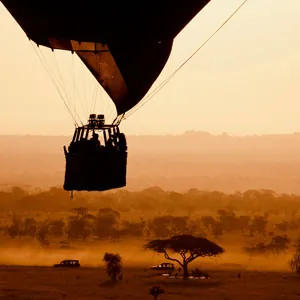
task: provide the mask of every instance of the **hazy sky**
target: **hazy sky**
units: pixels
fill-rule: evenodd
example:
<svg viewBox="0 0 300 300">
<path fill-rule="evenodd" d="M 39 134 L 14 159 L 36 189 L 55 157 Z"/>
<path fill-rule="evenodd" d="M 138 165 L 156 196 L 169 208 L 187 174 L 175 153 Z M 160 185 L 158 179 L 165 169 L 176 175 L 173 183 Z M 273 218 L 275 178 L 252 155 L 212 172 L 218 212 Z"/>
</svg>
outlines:
<svg viewBox="0 0 300 300">
<path fill-rule="evenodd" d="M 235 135 L 274 133 L 284 133 L 300 131 L 300 0 L 249 0 L 242 10 L 149 102 L 122 123 L 122 129 L 129 134 L 167 134 L 175 134 L 190 130 L 208 131 L 214 133 L 228 132 Z M 0 2 L 0 133 L 57 135 L 61 134 L 68 135 L 73 133 L 74 124 L 57 91 L 35 51 L 37 47 L 27 39 L 25 34 Z M 96 109 L 102 109 L 113 118 L 114 108 L 108 98 L 76 56 L 68 52 L 54 51 L 41 47 L 39 51 L 52 69 L 51 74 L 64 81 L 63 88 L 67 93 L 83 122 L 91 110 L 96 97 Z M 156 85 L 164 80 L 217 29 L 242 1 L 238 0 L 212 0 L 176 38 L 171 56 Z"/>
</svg>

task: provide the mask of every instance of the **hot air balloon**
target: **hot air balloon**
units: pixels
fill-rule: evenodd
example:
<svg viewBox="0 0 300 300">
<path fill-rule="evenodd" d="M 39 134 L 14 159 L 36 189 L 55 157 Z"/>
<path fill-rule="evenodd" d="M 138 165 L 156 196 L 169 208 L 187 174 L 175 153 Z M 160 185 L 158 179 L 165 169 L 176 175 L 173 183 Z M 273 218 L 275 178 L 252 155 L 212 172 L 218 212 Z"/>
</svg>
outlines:
<svg viewBox="0 0 300 300">
<path fill-rule="evenodd" d="M 19 24 L 29 38 L 37 44 L 50 48 L 70 51 L 78 56 L 110 97 L 116 107 L 117 119 L 111 124 L 105 124 L 104 115 L 91 114 L 87 124 L 75 128 L 75 133 L 68 149 L 64 147 L 66 166 L 64 190 L 78 190 L 101 191 L 126 186 L 127 156 L 127 148 L 125 135 L 120 132 L 119 125 L 122 116 L 138 104 L 144 97 L 160 74 L 170 55 L 174 39 L 183 28 L 190 22 L 193 17 L 207 5 L 210 0 L 187 0 L 183 2 L 171 0 L 153 0 L 135 1 L 113 0 L 109 1 L 97 0 L 74 1 L 68 0 L 1 0 L 6 8 Z M 103 133 L 104 145 L 99 145 L 97 132 Z"/>
</svg>

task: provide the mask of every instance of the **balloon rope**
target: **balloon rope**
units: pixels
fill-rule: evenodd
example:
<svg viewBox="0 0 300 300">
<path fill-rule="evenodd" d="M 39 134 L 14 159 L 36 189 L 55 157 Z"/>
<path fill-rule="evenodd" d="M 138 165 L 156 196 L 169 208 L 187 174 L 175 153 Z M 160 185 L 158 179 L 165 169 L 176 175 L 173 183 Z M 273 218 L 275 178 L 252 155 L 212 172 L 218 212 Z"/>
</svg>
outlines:
<svg viewBox="0 0 300 300">
<path fill-rule="evenodd" d="M 45 69 L 48 75 L 56 89 L 62 100 L 74 122 L 75 126 L 79 127 L 78 126 L 78 122 L 77 124 L 76 119 L 72 112 L 60 90 L 58 85 L 52 77 L 48 68 L 44 62 L 43 61 L 41 57 L 35 47 L 31 44 L 35 52 L 40 60 L 40 61 Z"/>
<path fill-rule="evenodd" d="M 139 105 L 138 105 L 134 108 L 128 112 L 128 113 L 123 119 L 125 120 L 138 110 L 148 102 L 175 76 L 179 70 L 183 68 L 204 46 L 225 26 L 233 16 L 235 16 L 240 9 L 245 5 L 248 0 L 244 0 L 238 7 L 221 25 L 201 46 L 193 53 L 165 80 L 142 100 Z"/>
</svg>

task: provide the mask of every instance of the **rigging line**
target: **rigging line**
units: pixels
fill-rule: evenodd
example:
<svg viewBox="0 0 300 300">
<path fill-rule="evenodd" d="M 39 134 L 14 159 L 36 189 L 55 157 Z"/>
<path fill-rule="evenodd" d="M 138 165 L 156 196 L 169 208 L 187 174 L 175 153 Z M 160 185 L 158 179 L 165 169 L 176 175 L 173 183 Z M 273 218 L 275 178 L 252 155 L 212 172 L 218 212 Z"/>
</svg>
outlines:
<svg viewBox="0 0 300 300">
<path fill-rule="evenodd" d="M 94 113 L 96 100 L 97 94 L 97 83 L 98 83 L 95 79 L 94 83 L 94 87 L 93 92 L 90 96 L 91 99 L 89 111 L 89 114 Z"/>
<path fill-rule="evenodd" d="M 106 102 L 107 110 L 108 120 L 114 120 L 116 114 L 116 117 L 118 117 L 118 115 L 116 111 L 116 107 L 114 103 L 113 105 L 113 101 L 108 101 Z M 112 81 L 110 83 L 111 88 L 113 84 L 114 83 L 112 82 L 116 80 L 115 79 L 117 74 L 117 68 L 114 68 L 113 70 Z M 104 89 L 102 90 L 105 92 L 106 92 Z M 110 100 L 112 100 L 111 98 L 110 96 Z M 105 94 L 109 95 L 107 93 Z"/>
<path fill-rule="evenodd" d="M 56 56 L 54 51 L 54 55 L 53 55 L 55 63 L 56 70 L 60 79 L 61 88 L 65 95 L 66 99 L 67 99 L 70 106 L 72 106 L 72 99 L 71 92 L 73 91 L 68 91 L 68 89 L 67 89 L 63 78 L 61 72 L 59 68 L 59 64 Z M 73 114 L 76 119 L 77 116 L 77 118 L 82 125 L 83 125 L 82 121 L 80 117 L 73 106 Z M 72 89 L 71 86 L 70 84 L 70 89 Z M 73 98 L 73 102 L 75 101 Z"/>
<path fill-rule="evenodd" d="M 109 105 L 108 103 L 109 107 L 109 114 L 111 119 L 114 119 L 116 115 L 117 118 L 118 116 L 118 114 L 116 110 L 116 106 L 114 105 Z M 114 67 L 113 70 L 112 80 L 115 81 L 115 79 L 117 76 L 117 67 Z"/>
<path fill-rule="evenodd" d="M 74 101 L 78 100 L 80 102 L 81 106 L 85 112 L 87 116 L 87 112 L 84 105 L 80 94 L 77 87 L 76 73 L 77 75 L 76 68 L 76 63 L 74 54 L 70 54 L 72 55 L 72 63 L 73 73 L 70 75 L 73 76 L 73 80 L 74 98 L 73 100 L 74 104 L 74 108 L 75 112 L 77 112 L 76 107 L 76 102 Z M 81 123 L 83 126 L 82 120 Z M 77 114 L 78 116 L 78 113 Z"/>
<path fill-rule="evenodd" d="M 83 100 L 85 104 L 85 109 L 87 117 L 88 116 L 89 108 L 88 110 L 88 105 L 86 99 L 87 99 L 86 92 L 86 82 L 84 74 L 86 70 L 87 69 L 83 69 L 84 65 L 83 61 L 80 58 L 76 51 L 75 52 L 77 56 L 78 59 L 79 57 L 80 65 L 80 70 L 81 78 L 83 93 Z M 83 101 L 82 104 L 83 106 Z"/>
<path fill-rule="evenodd" d="M 76 90 L 76 92 L 78 101 L 80 102 L 81 106 L 81 107 L 83 110 L 86 116 L 88 116 L 88 111 L 86 105 L 83 104 L 83 101 L 80 93 L 77 87 L 77 86 L 76 82 L 75 83 L 75 87 L 74 94 Z M 76 67 L 76 63 L 74 61 L 74 76 L 75 81 L 76 81 L 75 71 Z M 74 60 L 75 60 L 74 55 L 75 54 L 71 54 Z M 78 72 L 81 74 L 82 74 L 82 72 Z M 76 98 L 76 95 L 73 96 Z M 82 121 L 81 124 L 83 125 Z M 77 72 L 76 72 L 77 74 L 79 73 Z M 83 84 L 83 81 L 82 82 Z"/>
<path fill-rule="evenodd" d="M 75 97 L 76 99 L 75 86 L 75 72 L 74 61 L 74 57 L 72 54 L 72 73 L 73 77 L 72 75 L 73 83 L 73 101 L 74 113 L 76 116 L 76 104 Z"/>
<path fill-rule="evenodd" d="M 88 96 L 89 100 L 88 107 L 88 113 L 90 114 L 94 113 L 92 109 L 93 109 L 93 104 L 96 93 L 96 84 L 94 80 L 93 88 L 89 89 L 92 91 Z"/>
<path fill-rule="evenodd" d="M 57 86 L 59 86 L 61 93 L 65 94 L 64 95 L 64 98 L 67 103 L 68 101 L 69 108 L 71 105 L 71 104 L 63 85 L 62 80 L 59 80 L 59 74 L 58 70 L 56 75 L 55 72 L 55 68 L 53 71 L 50 67 L 47 62 L 47 60 L 44 55 L 42 51 L 40 49 L 40 54 L 43 59 L 44 63 L 47 67 L 49 71 L 49 74 L 53 73 L 53 79 L 55 76 Z M 55 61 L 51 63 L 55 64 L 57 62 Z M 73 113 L 72 113 L 74 117 L 75 117 Z M 56 67 L 57 69 L 57 66 Z"/>
<path fill-rule="evenodd" d="M 61 98 L 64 103 L 74 122 L 74 126 L 78 126 L 76 119 L 72 113 L 71 109 L 70 108 L 65 100 L 63 95 L 62 94 L 57 82 L 55 82 L 54 76 L 51 76 L 51 73 L 49 67 L 48 67 L 45 59 L 42 54 L 41 50 L 40 49 L 40 54 L 37 50 L 33 45 L 31 42 L 31 44 L 40 61 L 43 66 L 49 77 L 56 89 Z M 43 60 L 44 58 L 44 62 Z"/>
<path fill-rule="evenodd" d="M 103 87 L 99 86 L 101 87 L 98 86 L 99 101 L 100 105 L 102 102 L 102 104 L 105 109 L 106 104 L 104 99 L 103 96 L 101 88 Z M 101 108 L 101 105 L 100 106 Z M 101 111 L 100 112 L 101 114 Z"/>
<path fill-rule="evenodd" d="M 96 107 L 96 103 L 98 95 L 98 91 L 99 89 L 98 84 L 96 84 L 96 91 L 93 103 L 93 112 L 95 112 Z"/>
<path fill-rule="evenodd" d="M 96 108 L 96 104 L 98 93 L 98 84 L 99 84 L 97 80 L 95 80 L 95 89 L 94 98 L 92 99 L 91 108 L 94 114 Z M 98 73 L 101 74 L 101 63 L 102 57 L 99 58 L 100 54 L 101 56 L 100 52 L 94 54 L 95 56 L 96 63 L 98 67 Z M 100 106 L 100 111 L 102 107 L 102 105 L 101 100 L 100 102 L 99 100 Z"/>
<path fill-rule="evenodd" d="M 68 94 L 65 90 L 64 84 L 60 73 L 59 70 L 57 61 L 55 59 L 54 65 L 56 62 L 56 67 L 58 75 L 60 78 L 56 78 L 56 83 L 58 90 L 59 90 L 62 97 L 67 104 L 68 102 L 68 107 L 71 112 L 71 110 L 70 105 L 71 107 L 71 102 L 68 96 Z M 44 55 L 42 51 L 40 49 L 40 54 L 44 61 L 44 63 L 46 67 L 48 70 L 49 77 L 51 78 L 51 69 L 48 65 L 47 67 L 47 60 Z M 73 118 L 76 120 L 76 114 L 75 116 L 73 112 L 72 114 Z M 55 58 L 55 52 L 53 57 Z M 55 71 L 52 73 L 55 74 Z M 78 124 L 77 121 L 76 122 L 76 124 Z M 54 74 L 53 77 L 54 79 Z"/>
<path fill-rule="evenodd" d="M 108 120 L 111 120 L 115 118 L 115 116 L 118 117 L 118 115 L 116 111 L 116 106 L 111 102 L 113 101 L 107 101 L 106 104 L 107 110 Z"/>
<path fill-rule="evenodd" d="M 72 116 L 74 123 L 75 126 L 78 126 L 78 121 L 77 123 L 76 117 L 72 111 L 70 107 L 71 105 L 69 98 L 68 99 L 67 94 L 64 90 L 64 86 L 63 88 L 62 82 L 59 81 L 59 79 L 60 78 L 55 78 L 55 74 L 54 71 L 52 77 L 51 74 L 51 68 L 47 65 L 47 61 L 41 50 L 40 49 L 40 53 L 42 58 L 44 62 L 45 68 L 47 71 L 50 78 L 56 87 L 64 103 Z M 56 81 L 54 80 L 56 79 Z"/>
<path fill-rule="evenodd" d="M 118 124 L 119 126 L 125 117 L 125 113 L 122 113 L 121 118 L 120 116 L 120 120 L 119 118 L 117 125 Z"/>
<path fill-rule="evenodd" d="M 86 105 L 83 104 L 83 101 L 80 93 L 77 87 L 77 85 L 75 85 L 76 95 L 77 93 L 77 100 L 78 98 L 81 105 L 81 107 L 85 113 L 86 117 L 88 115 L 88 111 Z"/>
<path fill-rule="evenodd" d="M 244 0 L 237 8 L 221 25 L 197 50 L 193 53 L 166 79 L 157 87 L 143 99 L 145 100 L 141 102 L 140 105 L 128 113 L 128 115 L 123 119 L 126 119 L 143 106 L 149 101 L 167 84 L 177 73 L 180 70 L 201 50 L 221 29 L 233 18 L 236 14 L 248 1 L 249 0 Z"/>
<path fill-rule="evenodd" d="M 65 87 L 65 83 L 62 76 L 60 71 L 59 66 L 55 52 L 52 53 L 54 53 L 55 65 L 56 68 L 58 73 L 59 77 L 61 80 L 62 89 L 64 90 L 65 95 L 68 100 L 70 104 L 72 103 L 71 98 L 69 94 L 66 90 L 68 90 Z M 74 116 L 78 118 L 81 124 L 83 125 L 82 121 L 79 115 L 78 116 L 78 112 L 77 114 L 74 108 Z"/>
<path fill-rule="evenodd" d="M 113 120 L 116 113 L 114 109 L 110 106 L 109 105 L 108 112 L 108 120 Z M 118 118 L 118 115 L 117 116 Z"/>
<path fill-rule="evenodd" d="M 82 107 L 84 108 L 80 94 L 77 87 L 76 80 L 76 64 L 73 53 L 72 56 L 72 69 L 71 73 L 73 74 L 70 74 L 73 81 L 73 99 L 69 99 L 71 100 L 69 101 L 73 100 L 73 105 L 74 115 L 77 116 L 81 124 L 82 126 L 83 124 L 83 123 L 81 119 L 77 108 L 76 107 L 76 103 L 78 98 Z M 57 62 L 57 68 L 59 74 L 60 72 L 60 71 Z M 62 84 L 63 85 L 64 85 L 63 81 Z M 71 94 L 70 92 L 69 97 Z M 71 87 L 70 89 L 72 89 Z"/>
<path fill-rule="evenodd" d="M 106 103 L 107 120 L 109 120 L 109 122 L 111 122 L 110 120 L 112 120 L 113 119 L 116 112 L 115 106 L 113 102 L 111 97 L 109 97 L 110 99 L 109 101 L 105 101 Z"/>
<path fill-rule="evenodd" d="M 79 126 L 78 125 L 75 118 L 72 113 L 72 112 L 68 106 L 60 90 L 56 83 L 50 74 L 50 73 L 46 65 L 43 61 L 41 57 L 36 49 L 32 43 L 30 43 L 38 57 L 41 63 L 45 69 L 49 77 L 56 89 L 62 100 L 75 124 L 75 126 Z"/>
</svg>

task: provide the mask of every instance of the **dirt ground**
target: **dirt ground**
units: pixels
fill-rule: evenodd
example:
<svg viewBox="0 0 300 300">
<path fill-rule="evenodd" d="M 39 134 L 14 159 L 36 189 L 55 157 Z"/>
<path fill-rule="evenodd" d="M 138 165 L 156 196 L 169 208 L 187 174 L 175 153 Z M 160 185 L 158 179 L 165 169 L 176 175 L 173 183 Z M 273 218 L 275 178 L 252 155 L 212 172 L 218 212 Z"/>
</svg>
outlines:
<svg viewBox="0 0 300 300">
<path fill-rule="evenodd" d="M 300 277 L 290 272 L 242 271 L 240 280 L 237 276 L 237 271 L 231 270 L 206 270 L 212 278 L 205 280 L 193 280 L 169 279 L 151 271 L 139 268 L 124 269 L 124 275 L 123 280 L 114 285 L 107 281 L 105 270 L 100 268 L 60 269 L 50 267 L 6 266 L 0 266 L 0 299 L 26 299 L 30 300 L 47 299 L 91 299 L 153 299 L 148 292 L 151 287 L 157 285 L 162 287 L 166 292 L 158 299 L 177 299 L 242 300 L 265 299 L 275 300 L 284 299 L 300 299 Z"/>
</svg>

